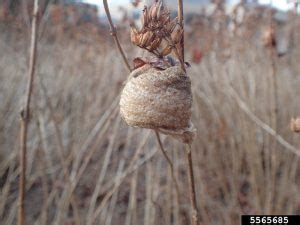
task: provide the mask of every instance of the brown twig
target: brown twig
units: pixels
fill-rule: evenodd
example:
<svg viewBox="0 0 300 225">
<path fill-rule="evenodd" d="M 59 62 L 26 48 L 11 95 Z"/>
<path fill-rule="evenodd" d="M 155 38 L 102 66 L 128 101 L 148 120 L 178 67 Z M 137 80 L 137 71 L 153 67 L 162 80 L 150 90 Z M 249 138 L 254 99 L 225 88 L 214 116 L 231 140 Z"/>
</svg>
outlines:
<svg viewBox="0 0 300 225">
<path fill-rule="evenodd" d="M 297 148 L 288 142 L 280 135 L 270 126 L 259 118 L 253 113 L 245 102 L 241 99 L 239 95 L 234 88 L 233 88 L 231 84 L 229 87 L 230 97 L 231 97 L 235 98 L 238 105 L 241 109 L 241 110 L 245 112 L 245 113 L 248 117 L 251 120 L 259 127 L 272 137 L 282 146 L 296 155 L 300 157 L 300 149 Z"/>
<path fill-rule="evenodd" d="M 176 191 L 177 202 L 179 205 L 179 195 L 180 197 L 179 192 L 180 194 L 179 190 L 179 186 L 176 178 L 174 172 L 174 168 L 173 164 L 171 160 L 167 154 L 164 148 L 158 131 L 155 131 L 156 136 L 160 149 L 163 154 L 163 155 L 167 161 L 171 170 L 171 173 L 172 179 L 174 183 Z"/>
<path fill-rule="evenodd" d="M 271 48 L 270 47 L 269 52 L 271 63 L 271 78 L 273 93 L 273 110 L 272 108 L 273 116 L 273 127 L 276 132 L 278 132 L 278 93 L 278 83 L 277 79 L 276 62 L 276 57 L 277 57 L 275 48 Z"/>
<path fill-rule="evenodd" d="M 183 62 L 184 63 L 185 56 L 184 55 L 184 31 L 183 14 L 183 2 L 182 0 L 178 0 L 178 16 L 179 24 L 183 32 L 182 31 L 182 36 L 180 44 L 181 48 L 180 51 L 181 59 Z"/>
<path fill-rule="evenodd" d="M 37 19 L 38 11 L 38 0 L 35 0 L 34 3 L 33 15 L 31 35 L 30 57 L 28 75 L 27 87 L 25 97 L 25 104 L 20 113 L 21 119 L 20 142 L 20 166 L 21 170 L 20 172 L 19 189 L 18 212 L 18 225 L 25 225 L 25 215 L 24 202 L 25 198 L 26 178 L 26 166 L 27 150 L 26 141 L 27 143 L 28 128 L 30 117 L 30 105 L 33 87 L 34 76 L 36 59 L 37 37 L 37 27 L 38 17 Z"/>
<path fill-rule="evenodd" d="M 269 25 L 268 29 L 266 33 L 265 41 L 265 45 L 268 51 L 269 56 L 270 60 L 271 70 L 270 78 L 272 90 L 271 91 L 272 98 L 273 104 L 273 109 L 272 107 L 270 118 L 271 116 L 271 122 L 274 129 L 277 133 L 278 115 L 278 95 L 277 91 L 278 87 L 277 81 L 276 66 L 277 51 L 276 49 L 277 45 L 276 36 L 276 29 L 274 21 L 272 12 L 270 10 L 269 15 Z"/>
<path fill-rule="evenodd" d="M 192 225 L 197 225 L 199 224 L 198 221 L 199 220 L 198 215 L 197 203 L 196 198 L 195 183 L 193 167 L 192 158 L 192 152 L 191 145 L 189 144 L 187 144 L 186 153 L 187 165 L 188 169 L 189 183 L 189 189 L 191 205 L 192 206 L 191 219 Z"/>
<path fill-rule="evenodd" d="M 271 122 L 271 126 L 272 126 L 276 133 L 278 133 L 278 86 L 276 64 L 277 52 L 276 47 L 277 43 L 275 33 L 275 25 L 273 17 L 270 11 L 269 20 L 269 28 L 271 32 L 271 37 L 268 50 L 270 60 L 271 68 L 270 80 L 271 84 L 270 84 L 272 107 L 270 115 Z M 275 183 L 276 177 L 276 169 L 272 169 L 277 167 L 278 161 L 275 153 L 268 150 L 266 154 L 271 156 L 266 162 L 266 172 L 267 176 L 269 176 L 271 180 L 267 183 L 268 191 L 266 197 L 267 198 L 266 202 L 267 210 L 271 212 L 272 202 L 272 198 L 274 194 L 276 185 Z M 271 142 L 271 149 L 276 150 L 277 146 L 277 142 L 275 140 Z"/>
<path fill-rule="evenodd" d="M 106 13 L 110 28 L 111 35 L 112 35 L 114 39 L 120 53 L 125 64 L 129 71 L 131 71 L 131 68 L 129 63 L 122 48 L 117 35 L 117 32 L 113 24 L 109 9 L 108 5 L 107 0 L 103 0 L 103 2 L 104 8 Z"/>
<path fill-rule="evenodd" d="M 198 225 L 198 213 L 196 197 L 195 184 L 195 183 L 192 160 L 192 151 L 191 147 L 188 143 L 186 153 L 188 171 L 189 179 L 189 186 L 190 198 L 192 209 L 191 217 L 192 225 Z M 183 2 L 182 0 L 178 0 L 178 13 L 179 25 L 180 25 L 182 30 L 183 30 L 181 41 L 180 43 L 181 57 L 182 62 L 184 62 L 184 32 L 183 13 Z M 185 72 L 185 67 L 184 70 Z"/>
</svg>

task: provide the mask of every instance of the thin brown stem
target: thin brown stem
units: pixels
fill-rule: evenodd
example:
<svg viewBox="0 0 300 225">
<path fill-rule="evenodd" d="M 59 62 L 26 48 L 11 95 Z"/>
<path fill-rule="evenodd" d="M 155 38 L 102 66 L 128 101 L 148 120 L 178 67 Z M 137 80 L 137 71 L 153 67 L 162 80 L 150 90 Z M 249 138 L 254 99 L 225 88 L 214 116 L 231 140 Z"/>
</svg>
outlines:
<svg viewBox="0 0 300 225">
<path fill-rule="evenodd" d="M 33 16 L 31 34 L 31 38 L 30 55 L 28 75 L 27 87 L 25 95 L 25 104 L 20 113 L 21 119 L 20 142 L 20 172 L 19 189 L 18 212 L 18 225 L 25 225 L 25 212 L 24 203 L 25 199 L 26 177 L 26 171 L 27 145 L 26 145 L 28 133 L 28 128 L 30 117 L 30 105 L 33 87 L 34 76 L 36 59 L 37 37 L 37 27 L 38 17 L 37 19 L 38 11 L 38 0 L 35 0 L 34 3 Z"/>
<path fill-rule="evenodd" d="M 167 154 L 165 149 L 164 148 L 158 131 L 155 131 L 156 136 L 160 149 L 164 156 L 167 161 L 167 162 L 169 165 L 171 172 L 172 179 L 174 183 L 176 191 L 177 202 L 179 205 L 179 186 L 176 178 L 174 172 L 174 168 L 173 164 L 171 160 Z"/>
<path fill-rule="evenodd" d="M 269 54 L 271 67 L 271 72 L 270 77 L 271 85 L 270 83 L 271 89 L 272 106 L 271 113 L 271 125 L 277 134 L 278 132 L 278 89 L 276 69 L 276 56 L 277 58 L 276 46 L 271 45 L 268 50 L 269 50 Z M 270 213 L 272 210 L 272 199 L 274 194 L 275 196 L 276 186 L 275 182 L 276 178 L 276 169 L 278 162 L 275 150 L 276 150 L 277 146 L 277 142 L 274 140 L 269 144 L 271 144 L 271 148 L 267 151 L 267 153 L 270 157 L 268 162 L 266 162 L 268 175 L 271 179 L 272 181 L 267 184 L 268 191 L 266 196 L 267 198 L 266 202 L 267 206 L 266 208 Z M 270 13 L 270 29 L 274 31 L 275 33 L 275 28 L 272 16 Z M 274 149 L 274 152 L 271 152 L 270 149 Z"/>
<path fill-rule="evenodd" d="M 183 14 L 183 2 L 182 0 L 178 0 L 178 18 L 179 24 L 183 32 L 182 31 L 182 36 L 180 44 L 180 49 L 181 47 L 180 51 L 181 59 L 184 63 L 185 56 L 184 55 L 184 31 Z"/>
<path fill-rule="evenodd" d="M 115 28 L 113 24 L 109 9 L 108 5 L 107 0 L 103 0 L 103 3 L 107 18 L 109 23 L 111 35 L 112 35 L 114 39 L 119 51 L 126 66 L 129 71 L 131 71 L 132 70 L 123 50 L 118 38 L 116 29 Z"/>
<path fill-rule="evenodd" d="M 180 58 L 180 54 L 177 48 L 175 46 L 174 48 L 174 52 L 176 56 L 176 57 Z M 180 61 L 181 67 L 184 72 L 186 72 L 184 61 L 181 59 Z"/>
<path fill-rule="evenodd" d="M 192 225 L 198 225 L 199 223 L 198 213 L 196 196 L 195 183 L 193 167 L 192 158 L 192 152 L 191 145 L 189 144 L 187 144 L 186 153 L 187 164 L 189 180 L 189 188 L 190 198 L 192 210 L 191 215 L 191 219 Z"/>
<path fill-rule="evenodd" d="M 186 154 L 188 171 L 189 181 L 189 186 L 190 198 L 192 210 L 191 217 L 192 225 L 198 225 L 198 213 L 196 197 L 195 184 L 194 174 L 193 169 L 192 156 L 192 152 L 191 145 L 187 143 Z M 179 25 L 180 25 L 183 32 L 180 44 L 181 55 L 181 59 L 184 64 L 184 32 L 183 13 L 183 2 L 182 0 L 178 0 L 178 15 Z"/>
<path fill-rule="evenodd" d="M 272 108 L 273 116 L 273 122 L 272 120 L 274 130 L 277 132 L 278 132 L 278 92 L 278 86 L 276 70 L 276 49 L 272 47 L 272 48 L 269 49 L 269 53 L 271 62 L 271 78 L 273 93 L 273 110 Z"/>
</svg>

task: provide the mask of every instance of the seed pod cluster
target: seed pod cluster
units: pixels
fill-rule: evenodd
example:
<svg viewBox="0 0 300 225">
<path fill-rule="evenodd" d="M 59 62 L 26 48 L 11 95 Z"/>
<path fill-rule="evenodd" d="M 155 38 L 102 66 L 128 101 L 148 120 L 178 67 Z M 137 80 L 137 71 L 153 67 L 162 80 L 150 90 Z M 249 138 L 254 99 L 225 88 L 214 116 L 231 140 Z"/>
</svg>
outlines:
<svg viewBox="0 0 300 225">
<path fill-rule="evenodd" d="M 148 64 L 146 64 L 133 71 L 130 75 L 122 92 L 120 102 L 120 113 L 123 119 L 128 125 L 143 128 L 153 129 L 172 136 L 180 140 L 185 143 L 191 143 L 195 135 L 195 130 L 191 122 L 192 93 L 191 92 L 191 82 L 189 78 L 182 70 L 180 66 L 173 66 L 163 70 L 159 70 Z"/>
<path fill-rule="evenodd" d="M 171 20 L 170 16 L 170 12 L 165 8 L 161 0 L 160 0 L 155 3 L 149 8 L 145 6 L 141 20 L 142 26 L 140 30 L 134 27 L 131 28 L 131 39 L 132 43 L 160 57 L 166 56 L 172 52 L 172 51 L 181 40 L 183 35 L 183 30 L 178 24 L 177 18 Z"/>
</svg>

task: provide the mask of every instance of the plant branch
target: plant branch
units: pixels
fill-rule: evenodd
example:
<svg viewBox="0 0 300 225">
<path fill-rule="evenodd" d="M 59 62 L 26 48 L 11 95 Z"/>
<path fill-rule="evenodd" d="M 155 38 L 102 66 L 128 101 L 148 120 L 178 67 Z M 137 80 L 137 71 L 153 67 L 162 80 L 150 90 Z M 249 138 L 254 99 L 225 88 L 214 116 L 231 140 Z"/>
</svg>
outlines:
<svg viewBox="0 0 300 225">
<path fill-rule="evenodd" d="M 192 208 L 191 217 L 192 225 L 198 225 L 198 213 L 196 197 L 195 184 L 194 174 L 193 169 L 192 156 L 192 152 L 191 145 L 187 143 L 186 154 L 187 163 L 189 180 L 189 185 L 190 199 Z"/>
<path fill-rule="evenodd" d="M 229 91 L 230 95 L 228 96 L 235 98 L 236 101 L 240 109 L 245 112 L 245 113 L 249 118 L 251 120 L 263 130 L 270 135 L 276 139 L 278 143 L 279 143 L 288 150 L 292 152 L 299 157 L 300 157 L 300 149 L 298 149 L 294 146 L 288 142 L 271 127 L 255 115 L 250 109 L 244 101 L 243 102 L 239 95 L 231 85 L 229 87 Z"/>
<path fill-rule="evenodd" d="M 179 24 L 183 32 L 182 31 L 182 36 L 180 44 L 180 49 L 181 47 L 180 51 L 181 59 L 183 62 L 183 63 L 185 62 L 184 49 L 184 31 L 183 14 L 183 2 L 182 0 L 178 0 L 178 16 Z"/>
<path fill-rule="evenodd" d="M 191 145 L 187 143 L 186 153 L 189 181 L 189 186 L 190 198 L 192 209 L 192 217 L 191 222 L 192 220 L 192 225 L 198 225 L 198 213 L 196 197 L 195 184 L 194 174 L 193 169 L 192 156 L 192 152 Z M 183 13 L 183 2 L 182 0 L 178 0 L 178 13 L 179 25 L 180 25 L 182 30 L 183 30 L 180 44 L 181 52 L 180 51 L 182 63 L 183 62 L 184 64 L 184 32 Z"/>
<path fill-rule="evenodd" d="M 176 178 L 174 172 L 174 168 L 173 164 L 171 160 L 168 156 L 164 148 L 158 131 L 155 131 L 156 136 L 160 149 L 168 163 L 171 170 L 171 173 L 172 179 L 174 183 L 176 191 L 177 198 L 177 202 L 179 205 L 179 186 Z"/>
<path fill-rule="evenodd" d="M 24 203 L 25 199 L 26 177 L 26 171 L 27 145 L 28 128 L 30 117 L 30 105 L 33 87 L 34 76 L 36 59 L 37 37 L 38 7 L 38 0 L 35 0 L 34 3 L 33 16 L 31 34 L 31 39 L 30 54 L 28 76 L 27 87 L 25 97 L 25 104 L 20 113 L 21 119 L 20 142 L 20 172 L 19 189 L 18 212 L 18 225 L 25 225 L 25 214 Z"/>
<path fill-rule="evenodd" d="M 103 0 L 103 3 L 107 18 L 109 23 L 111 35 L 112 35 L 114 39 L 119 51 L 126 66 L 129 71 L 133 71 L 132 70 L 123 50 L 118 38 L 116 29 L 115 28 L 113 24 L 109 9 L 108 5 L 107 0 Z"/>
</svg>

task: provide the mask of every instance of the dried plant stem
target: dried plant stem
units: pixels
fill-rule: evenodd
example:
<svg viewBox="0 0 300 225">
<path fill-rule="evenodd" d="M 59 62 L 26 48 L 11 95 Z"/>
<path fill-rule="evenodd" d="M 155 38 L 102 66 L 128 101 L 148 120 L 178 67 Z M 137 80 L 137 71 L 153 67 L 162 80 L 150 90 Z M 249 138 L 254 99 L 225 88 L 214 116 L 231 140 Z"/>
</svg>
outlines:
<svg viewBox="0 0 300 225">
<path fill-rule="evenodd" d="M 181 50 L 182 52 L 182 43 L 180 43 L 180 49 L 177 49 L 177 48 L 173 42 L 171 38 L 166 38 L 168 39 L 164 39 L 169 42 L 170 42 L 173 47 L 174 51 L 174 52 L 176 56 L 179 60 L 181 65 L 182 70 L 185 72 L 186 72 L 184 61 L 184 55 L 183 57 Z"/>
<path fill-rule="evenodd" d="M 38 0 L 35 0 L 34 3 L 33 15 L 31 35 L 30 57 L 28 75 L 27 87 L 25 97 L 25 104 L 21 111 L 21 119 L 20 142 L 20 172 L 19 189 L 18 212 L 18 225 L 25 225 L 25 212 L 24 203 L 25 199 L 26 177 L 26 168 L 27 148 L 26 144 L 27 140 L 28 128 L 30 116 L 30 105 L 33 87 L 34 74 L 35 70 L 36 54 L 37 40 L 36 42 L 37 36 L 37 30 Z"/>
<path fill-rule="evenodd" d="M 189 181 L 189 186 L 190 198 L 192 210 L 191 217 L 192 225 L 198 225 L 198 213 L 196 197 L 195 184 L 194 174 L 193 169 L 192 156 L 192 152 L 191 145 L 187 143 L 186 148 L 186 154 L 188 171 Z M 184 32 L 183 13 L 183 2 L 182 0 L 178 0 L 178 15 L 179 23 L 183 32 L 180 44 L 181 55 L 181 59 L 183 63 L 184 61 Z"/>
<path fill-rule="evenodd" d="M 182 31 L 182 36 L 180 44 L 181 48 L 180 51 L 181 59 L 184 63 L 184 57 L 185 59 L 184 52 L 184 31 L 183 14 L 183 2 L 182 0 L 178 0 L 178 15 L 179 25 L 180 25 L 183 32 Z"/>
<path fill-rule="evenodd" d="M 266 161 L 267 168 L 266 168 L 268 176 L 270 177 L 270 183 L 269 181 L 267 185 L 268 191 L 266 197 L 266 204 L 267 213 L 271 213 L 273 205 L 272 202 L 273 195 L 275 195 L 276 187 L 276 173 L 277 173 L 275 168 L 277 168 L 278 161 L 275 150 L 276 150 L 277 146 L 277 144 L 276 140 L 272 140 L 270 144 L 271 144 L 271 148 L 267 150 L 270 158 L 269 159 L 267 163 Z M 276 64 L 276 51 L 275 47 L 271 47 L 269 50 L 270 59 L 271 63 L 271 75 L 270 73 L 271 89 L 272 106 L 271 113 L 271 125 L 275 132 L 278 133 L 278 85 L 277 81 Z"/>
<path fill-rule="evenodd" d="M 272 13 L 270 13 L 269 18 L 269 28 L 271 32 L 271 36 L 270 45 L 268 49 L 269 56 L 270 60 L 271 71 L 270 76 L 270 96 L 272 104 L 271 105 L 270 116 L 271 126 L 277 134 L 278 132 L 278 87 L 276 67 L 276 63 L 277 53 L 276 46 L 277 46 L 275 34 L 275 25 Z M 278 162 L 275 152 L 276 148 L 277 148 L 277 144 L 276 140 L 270 140 L 270 148 L 266 150 L 266 173 L 269 178 L 270 176 L 270 182 L 268 182 L 267 187 L 268 190 L 266 196 L 266 212 L 271 214 L 273 205 L 272 203 L 276 190 L 276 170 Z"/>
<path fill-rule="evenodd" d="M 189 181 L 189 188 L 191 205 L 192 209 L 191 216 L 191 221 L 192 225 L 197 225 L 199 224 L 198 220 L 198 213 L 196 196 L 195 183 L 193 168 L 192 157 L 192 151 L 191 146 L 192 145 L 188 144 L 186 146 L 186 155 L 188 171 Z"/>
<path fill-rule="evenodd" d="M 91 220 L 92 224 L 93 224 L 95 220 L 99 215 L 105 207 L 108 201 L 115 192 L 116 192 L 127 176 L 131 174 L 138 169 L 142 165 L 146 163 L 154 156 L 157 151 L 156 149 L 150 152 L 145 156 L 143 158 L 139 159 L 139 155 L 145 146 L 147 142 L 150 133 L 148 132 L 144 137 L 137 149 L 128 166 L 127 167 L 120 176 L 116 177 L 114 180 L 113 186 L 107 191 L 105 191 L 105 195 L 102 200 L 100 205 L 95 210 Z"/>
<path fill-rule="evenodd" d="M 281 136 L 271 127 L 260 119 L 253 113 L 245 102 L 241 99 L 239 95 L 232 86 L 231 84 L 228 89 L 230 94 L 229 96 L 235 98 L 236 101 L 241 110 L 245 112 L 245 113 L 249 118 L 251 120 L 258 126 L 263 130 L 274 138 L 275 138 L 278 143 L 291 152 L 300 157 L 300 149 L 298 149 L 294 146 L 288 142 Z"/>
<path fill-rule="evenodd" d="M 181 67 L 184 72 L 186 72 L 184 61 L 182 58 L 180 59 L 180 54 L 177 49 L 178 48 L 175 48 L 175 52 L 176 58 L 177 56 L 180 60 L 180 61 Z"/>
<path fill-rule="evenodd" d="M 278 90 L 276 68 L 276 60 L 277 54 L 276 47 L 277 45 L 275 35 L 275 25 L 273 17 L 271 12 L 270 11 L 269 18 L 269 28 L 271 32 L 271 36 L 269 42 L 270 47 L 269 45 L 268 51 L 270 60 L 271 68 L 270 80 L 271 84 L 271 93 L 272 103 L 272 108 L 270 112 L 271 124 L 276 132 L 278 132 L 277 125 L 278 127 L 278 94 L 277 92 Z M 269 3 L 272 4 L 272 3 L 273 2 Z"/>
<path fill-rule="evenodd" d="M 111 35 L 112 35 L 114 39 L 120 53 L 125 64 L 129 71 L 131 71 L 131 68 L 129 63 L 122 48 L 117 35 L 117 32 L 113 24 L 109 9 L 108 5 L 107 0 L 103 0 L 103 3 L 104 7 L 107 17 L 107 18 L 109 22 Z"/>
<path fill-rule="evenodd" d="M 160 149 L 168 163 L 171 170 L 171 173 L 172 179 L 174 183 L 176 191 L 177 202 L 179 205 L 179 186 L 176 178 L 174 172 L 174 168 L 173 164 L 171 160 L 167 154 L 164 148 L 159 134 L 158 131 L 155 131 L 156 136 Z"/>
<path fill-rule="evenodd" d="M 271 62 L 271 78 L 273 93 L 273 107 L 272 111 L 273 113 L 272 117 L 273 128 L 277 133 L 278 121 L 278 86 L 276 70 L 276 61 L 275 63 L 276 55 L 276 49 L 272 48 L 269 51 Z"/>
</svg>

